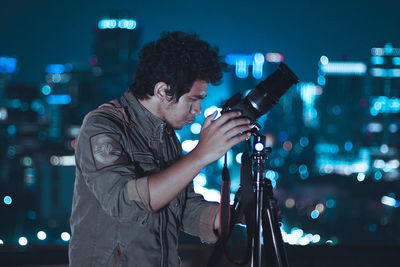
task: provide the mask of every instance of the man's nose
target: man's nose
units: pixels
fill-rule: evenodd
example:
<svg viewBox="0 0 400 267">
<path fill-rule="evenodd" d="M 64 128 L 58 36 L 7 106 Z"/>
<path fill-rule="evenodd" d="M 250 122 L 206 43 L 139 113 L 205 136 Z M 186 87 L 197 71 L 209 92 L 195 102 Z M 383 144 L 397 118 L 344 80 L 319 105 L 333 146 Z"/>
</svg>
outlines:
<svg viewBox="0 0 400 267">
<path fill-rule="evenodd" d="M 200 115 L 201 113 L 201 104 L 200 100 L 196 101 L 195 101 L 192 106 L 191 109 L 191 114 Z"/>
</svg>

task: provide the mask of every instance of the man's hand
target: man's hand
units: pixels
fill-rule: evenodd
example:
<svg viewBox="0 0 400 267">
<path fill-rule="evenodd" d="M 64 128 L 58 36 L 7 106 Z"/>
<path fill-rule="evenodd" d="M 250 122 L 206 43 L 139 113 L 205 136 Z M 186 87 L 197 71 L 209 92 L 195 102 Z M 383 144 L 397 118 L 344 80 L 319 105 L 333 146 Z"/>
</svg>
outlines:
<svg viewBox="0 0 400 267">
<path fill-rule="evenodd" d="M 240 118 L 241 113 L 238 111 L 232 111 L 224 114 L 216 120 L 213 120 L 214 114 L 207 117 L 204 121 L 198 145 L 194 150 L 198 158 L 203 164 L 205 166 L 217 160 L 235 145 L 250 138 L 251 134 L 245 132 L 253 128 L 250 124 L 250 120 L 247 118 Z"/>
<path fill-rule="evenodd" d="M 196 148 L 182 158 L 177 162 L 161 172 L 148 176 L 148 182 L 150 198 L 150 206 L 153 211 L 157 211 L 171 201 L 178 193 L 184 189 L 201 170 L 202 168 L 218 159 L 232 147 L 240 142 L 250 138 L 250 133 L 241 134 L 252 128 L 249 119 L 243 118 L 238 118 L 241 114 L 236 111 L 226 113 L 213 122 L 213 115 L 207 117 L 203 125 L 199 142 Z"/>
</svg>

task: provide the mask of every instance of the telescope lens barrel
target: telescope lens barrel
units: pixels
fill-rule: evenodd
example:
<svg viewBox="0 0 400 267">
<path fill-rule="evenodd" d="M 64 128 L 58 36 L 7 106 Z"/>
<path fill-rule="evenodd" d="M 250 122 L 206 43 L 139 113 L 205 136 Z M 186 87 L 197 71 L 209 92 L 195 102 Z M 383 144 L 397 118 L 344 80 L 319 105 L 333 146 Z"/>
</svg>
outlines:
<svg viewBox="0 0 400 267">
<path fill-rule="evenodd" d="M 266 79 L 257 85 L 256 88 L 249 93 L 246 98 L 251 104 L 260 114 L 264 114 L 272 108 L 279 100 L 282 95 L 294 84 L 298 83 L 299 79 L 297 77 L 284 63 L 280 63 L 279 68 Z"/>
</svg>

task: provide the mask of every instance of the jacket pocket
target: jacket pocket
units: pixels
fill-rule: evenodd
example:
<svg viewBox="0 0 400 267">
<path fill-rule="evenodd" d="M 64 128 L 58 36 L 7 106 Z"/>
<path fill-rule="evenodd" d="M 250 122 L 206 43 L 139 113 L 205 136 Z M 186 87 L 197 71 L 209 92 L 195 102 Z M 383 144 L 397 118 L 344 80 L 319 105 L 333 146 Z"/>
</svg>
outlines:
<svg viewBox="0 0 400 267">
<path fill-rule="evenodd" d="M 147 152 L 133 152 L 132 155 L 133 161 L 134 159 L 135 169 L 136 167 L 140 176 L 147 176 L 147 175 L 155 173 L 159 171 L 159 168 L 157 162 L 156 162 L 154 157 L 151 153 Z"/>
</svg>

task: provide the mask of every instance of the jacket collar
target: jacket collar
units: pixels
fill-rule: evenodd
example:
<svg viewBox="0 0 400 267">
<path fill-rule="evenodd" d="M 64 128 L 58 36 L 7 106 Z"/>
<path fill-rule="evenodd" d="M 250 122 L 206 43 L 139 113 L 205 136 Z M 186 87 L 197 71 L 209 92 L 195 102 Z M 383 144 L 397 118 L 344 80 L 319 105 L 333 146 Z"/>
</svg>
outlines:
<svg viewBox="0 0 400 267">
<path fill-rule="evenodd" d="M 153 114 L 143 106 L 131 92 L 128 89 L 121 98 L 122 105 L 126 107 L 132 120 L 136 125 L 140 127 L 143 132 L 153 139 L 162 140 L 162 137 L 165 130 L 167 130 L 169 133 L 172 129 L 168 124 Z"/>
</svg>

